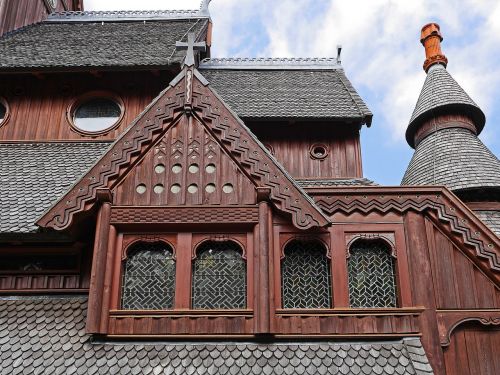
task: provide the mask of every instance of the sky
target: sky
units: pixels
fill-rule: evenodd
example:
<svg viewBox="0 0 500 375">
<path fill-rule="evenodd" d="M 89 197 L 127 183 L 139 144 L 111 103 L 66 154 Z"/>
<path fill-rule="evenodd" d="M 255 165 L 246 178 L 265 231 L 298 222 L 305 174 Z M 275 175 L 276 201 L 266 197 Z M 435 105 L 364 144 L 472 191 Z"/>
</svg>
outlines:
<svg viewBox="0 0 500 375">
<path fill-rule="evenodd" d="M 442 49 L 449 61 L 447 69 L 485 113 L 487 121 L 480 138 L 496 156 L 500 157 L 500 0 L 422 0 L 416 1 L 394 0 L 213 0 L 209 7 L 213 23 L 212 57 L 336 57 L 336 45 L 342 44 L 342 65 L 353 85 L 374 114 L 372 126 L 361 130 L 364 176 L 380 184 L 387 185 L 398 185 L 413 153 L 403 137 L 425 78 L 422 66 L 425 59 L 424 49 L 419 41 L 421 27 L 430 22 L 438 22 L 444 38 Z M 198 9 L 201 0 L 84 0 L 85 10 L 117 10 Z"/>
</svg>

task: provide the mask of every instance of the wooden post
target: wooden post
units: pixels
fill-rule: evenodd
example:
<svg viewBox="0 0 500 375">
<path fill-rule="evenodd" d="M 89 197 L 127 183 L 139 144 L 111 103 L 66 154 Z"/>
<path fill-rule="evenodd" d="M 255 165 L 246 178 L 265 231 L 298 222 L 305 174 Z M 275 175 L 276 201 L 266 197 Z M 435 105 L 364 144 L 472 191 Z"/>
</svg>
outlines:
<svg viewBox="0 0 500 375">
<path fill-rule="evenodd" d="M 270 247 L 271 240 L 270 235 L 270 210 L 267 202 L 262 200 L 259 204 L 259 239 L 257 244 L 258 248 L 258 271 L 255 275 L 256 281 L 257 305 L 255 310 L 256 318 L 256 334 L 265 334 L 270 332 L 270 279 L 269 275 Z"/>
<path fill-rule="evenodd" d="M 445 368 L 444 366 L 443 353 L 440 345 L 437 318 L 436 313 L 435 294 L 429 252 L 429 240 L 426 234 L 426 227 L 423 215 L 409 210 L 404 219 L 404 223 L 406 232 L 406 241 L 408 245 L 408 257 L 411 276 L 411 284 L 413 291 L 413 306 L 426 306 L 426 310 L 419 316 L 421 331 L 427 333 L 422 336 L 422 343 L 435 373 L 443 373 Z"/>
<path fill-rule="evenodd" d="M 108 241 L 107 252 L 105 260 L 105 267 L 103 287 L 102 296 L 102 304 L 100 320 L 100 332 L 106 333 L 108 328 L 108 322 L 111 297 L 112 281 L 113 277 L 114 263 L 115 256 L 117 255 L 116 246 L 116 241 L 117 233 L 116 229 L 112 224 L 109 227 Z"/>
<path fill-rule="evenodd" d="M 109 227 L 111 211 L 111 202 L 103 202 L 99 209 L 96 228 L 90 285 L 89 292 L 88 311 L 86 329 L 88 333 L 101 333 L 100 328 L 101 317 L 102 309 L 104 282 L 106 270 L 106 261 L 109 237 Z"/>
</svg>

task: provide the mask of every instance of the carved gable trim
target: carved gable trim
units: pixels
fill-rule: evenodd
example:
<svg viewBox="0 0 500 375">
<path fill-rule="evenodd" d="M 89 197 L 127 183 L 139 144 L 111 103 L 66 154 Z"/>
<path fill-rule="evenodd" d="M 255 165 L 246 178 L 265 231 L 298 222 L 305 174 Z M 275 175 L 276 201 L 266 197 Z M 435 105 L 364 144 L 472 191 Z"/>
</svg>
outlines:
<svg viewBox="0 0 500 375">
<path fill-rule="evenodd" d="M 404 213 L 410 210 L 418 212 L 425 212 L 427 217 L 446 234 L 453 238 L 458 238 L 457 244 L 492 279 L 500 287 L 500 239 L 481 221 L 455 196 L 447 188 L 423 187 L 386 187 L 365 187 L 363 188 L 347 188 L 328 191 L 324 189 L 316 189 L 309 192 L 324 211 L 331 215 L 337 212 L 347 214 L 356 213 L 367 214 L 371 212 L 387 213 L 392 212 Z"/>
<path fill-rule="evenodd" d="M 113 189 L 130 169 L 134 167 L 141 155 L 148 151 L 182 116 L 196 115 L 200 121 L 257 187 L 265 187 L 271 190 L 270 199 L 278 210 L 290 214 L 294 225 L 300 229 L 329 225 L 330 221 L 300 187 L 294 181 L 241 121 L 208 86 L 206 81 L 196 70 L 189 76 L 191 80 L 189 104 L 186 100 L 186 75 L 189 68 L 185 68 L 171 83 L 169 87 L 158 96 L 113 144 L 110 148 L 82 178 L 37 221 L 37 225 L 63 231 L 72 224 L 75 215 L 91 209 L 97 201 L 97 190 L 104 188 Z"/>
</svg>

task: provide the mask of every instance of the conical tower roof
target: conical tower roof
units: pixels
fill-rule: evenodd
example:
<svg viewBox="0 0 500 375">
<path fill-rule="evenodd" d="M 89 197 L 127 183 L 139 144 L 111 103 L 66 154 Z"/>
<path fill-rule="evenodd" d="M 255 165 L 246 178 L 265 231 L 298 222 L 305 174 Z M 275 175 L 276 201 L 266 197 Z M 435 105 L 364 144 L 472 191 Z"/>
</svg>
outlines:
<svg viewBox="0 0 500 375">
<path fill-rule="evenodd" d="M 485 115 L 479 107 L 453 78 L 446 69 L 447 61 L 440 48 L 441 37 L 439 26 L 435 24 L 427 24 L 422 30 L 422 42 L 426 50 L 427 58 L 423 66 L 427 76 L 408 126 L 406 136 L 409 145 L 415 148 L 415 152 L 402 180 L 402 185 L 444 185 L 454 191 L 474 191 L 481 192 L 495 190 L 500 191 L 500 161 L 477 137 L 485 125 Z"/>
<path fill-rule="evenodd" d="M 458 83 L 454 79 L 442 64 L 435 64 L 429 68 L 426 79 L 422 88 L 406 132 L 406 138 L 410 146 L 414 147 L 414 137 L 415 133 L 422 124 L 433 117 L 443 114 L 455 113 L 466 115 L 471 118 L 476 128 L 477 134 L 481 132 L 485 124 L 485 116 L 483 112 Z"/>
</svg>

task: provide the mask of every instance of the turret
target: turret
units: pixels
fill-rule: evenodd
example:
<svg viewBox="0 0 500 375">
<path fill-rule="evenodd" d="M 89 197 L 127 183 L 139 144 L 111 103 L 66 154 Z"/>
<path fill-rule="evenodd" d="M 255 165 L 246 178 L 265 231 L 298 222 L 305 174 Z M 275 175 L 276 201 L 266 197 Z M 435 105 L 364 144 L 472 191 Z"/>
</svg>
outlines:
<svg viewBox="0 0 500 375">
<path fill-rule="evenodd" d="M 425 48 L 426 59 L 422 68 L 428 73 L 406 131 L 406 138 L 409 145 L 414 148 L 415 152 L 402 180 L 402 185 L 445 185 L 469 205 L 480 217 L 486 215 L 492 229 L 500 234 L 500 160 L 477 138 L 485 126 L 485 114 L 453 78 L 447 70 L 448 60 L 441 50 L 442 37 L 439 25 L 431 23 L 422 27 L 421 42 Z"/>
</svg>

